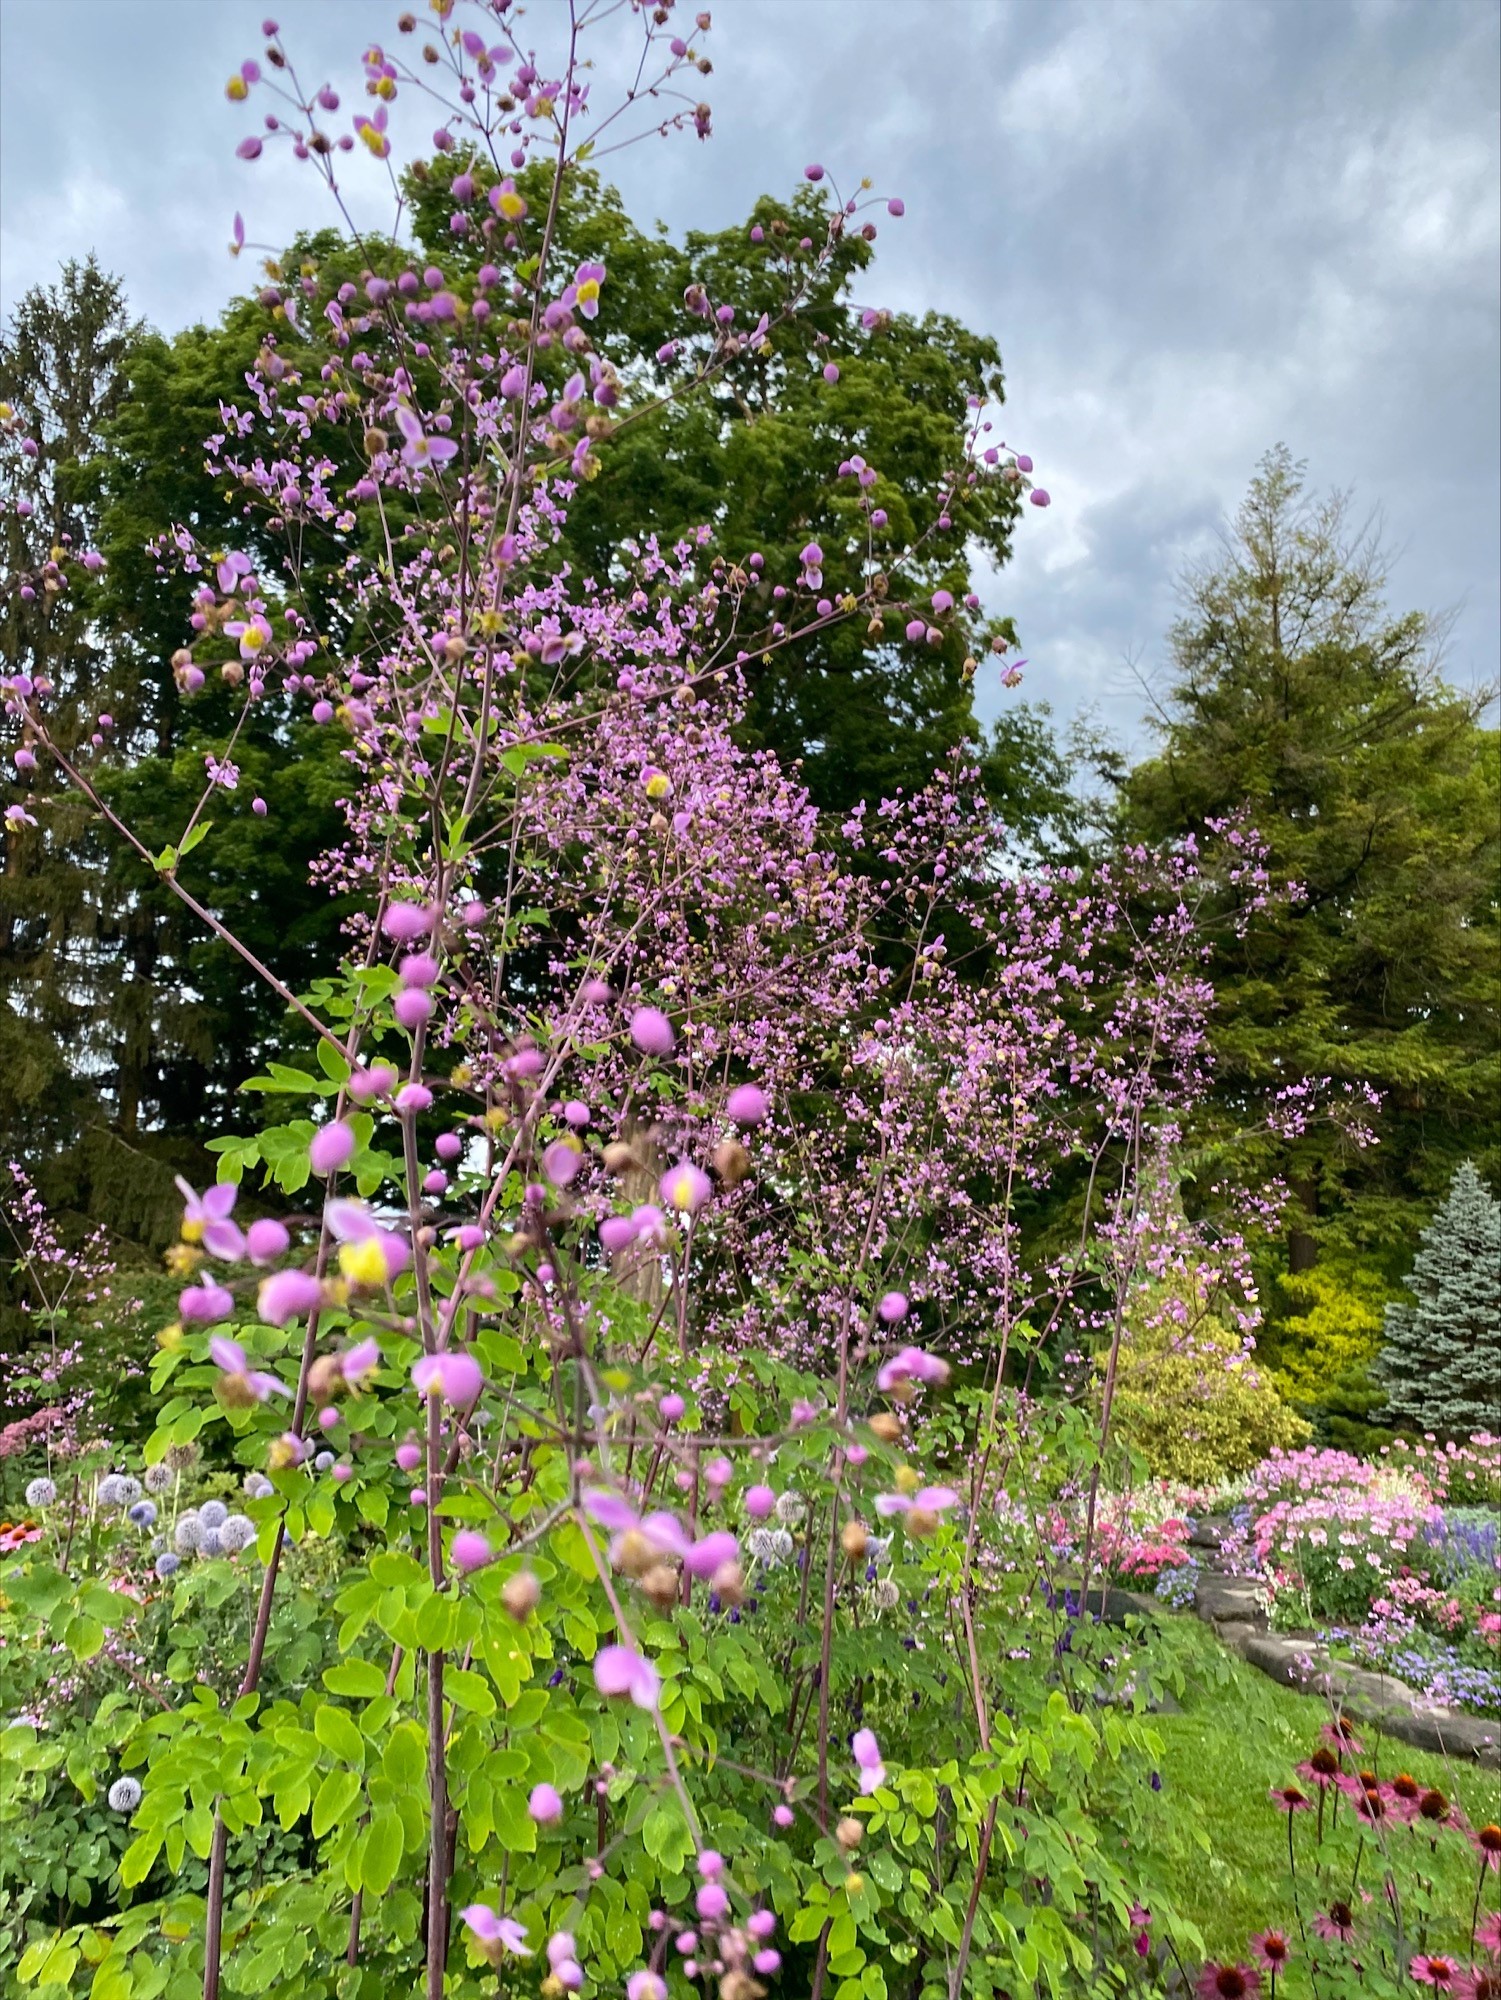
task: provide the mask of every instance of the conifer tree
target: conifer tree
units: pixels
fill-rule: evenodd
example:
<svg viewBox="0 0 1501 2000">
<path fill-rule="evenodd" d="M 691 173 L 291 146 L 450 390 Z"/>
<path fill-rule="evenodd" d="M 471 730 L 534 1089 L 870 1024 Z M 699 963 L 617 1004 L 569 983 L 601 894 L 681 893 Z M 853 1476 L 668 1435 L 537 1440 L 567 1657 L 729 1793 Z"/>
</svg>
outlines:
<svg viewBox="0 0 1501 2000">
<path fill-rule="evenodd" d="M 1388 1304 L 1379 1372 L 1387 1385 L 1390 1419 L 1451 1436 L 1463 1436 L 1501 1426 L 1501 1204 L 1492 1198 L 1472 1163 L 1466 1160 L 1456 1172 L 1448 1198 L 1423 1234 L 1410 1279 L 1415 1304 Z"/>
</svg>

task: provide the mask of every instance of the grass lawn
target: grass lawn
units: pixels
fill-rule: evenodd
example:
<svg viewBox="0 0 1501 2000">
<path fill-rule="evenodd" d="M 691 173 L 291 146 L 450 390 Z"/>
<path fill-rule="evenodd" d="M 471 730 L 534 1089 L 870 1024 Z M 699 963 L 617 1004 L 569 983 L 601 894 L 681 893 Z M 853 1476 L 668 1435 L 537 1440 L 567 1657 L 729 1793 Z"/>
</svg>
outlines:
<svg viewBox="0 0 1501 2000">
<path fill-rule="evenodd" d="M 1286 1817 L 1267 1797 L 1271 1786 L 1297 1781 L 1294 1767 L 1311 1752 L 1330 1713 L 1323 1701 L 1284 1689 L 1221 1648 L 1200 1623 L 1186 1617 L 1173 1619 L 1169 1635 L 1184 1669 L 1183 1711 L 1152 1718 L 1165 1744 L 1161 1765 L 1164 1805 L 1188 1796 L 1197 1802 L 1211 1850 L 1169 1862 L 1169 1880 L 1180 1909 L 1201 1929 L 1210 1956 L 1242 1957 L 1250 1934 L 1275 1923 L 1294 1931 L 1286 1884 L 1287 1846 Z M 1462 1805 L 1472 1824 L 1501 1819 L 1501 1775 L 1470 1762 L 1431 1756 L 1363 1729 L 1361 1763 L 1388 1779 L 1405 1770 L 1423 1786 L 1436 1786 Z M 1432 1879 L 1449 1923 L 1451 1949 L 1466 1937 L 1478 1870 L 1473 1848 L 1452 1830 L 1440 1838 Z M 1294 1834 L 1303 1853 L 1312 1851 L 1314 1815 L 1298 1814 Z M 1483 1907 L 1496 1908 L 1499 1878 L 1491 1872 Z M 1429 1843 L 1399 1827 L 1392 1830 L 1397 1842 L 1419 1841 L 1426 1861 Z M 1379 1894 L 1380 1872 L 1362 1868 L 1362 1883 Z"/>
</svg>

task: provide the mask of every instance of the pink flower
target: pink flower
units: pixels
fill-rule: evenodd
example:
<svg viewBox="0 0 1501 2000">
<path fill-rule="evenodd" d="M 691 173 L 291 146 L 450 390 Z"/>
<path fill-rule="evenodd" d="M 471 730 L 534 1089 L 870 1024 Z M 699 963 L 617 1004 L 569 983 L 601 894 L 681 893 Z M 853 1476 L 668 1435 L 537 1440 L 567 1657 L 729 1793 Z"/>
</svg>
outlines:
<svg viewBox="0 0 1501 2000">
<path fill-rule="evenodd" d="M 731 1092 L 726 1104 L 727 1115 L 736 1123 L 743 1126 L 754 1126 L 763 1121 L 768 1114 L 768 1102 L 764 1092 L 755 1084 L 748 1083 L 739 1086 Z"/>
<path fill-rule="evenodd" d="M 260 1318 L 270 1325 L 285 1326 L 292 1318 L 302 1316 L 317 1306 L 321 1297 L 321 1286 L 316 1278 L 300 1270 L 285 1270 L 263 1280 L 258 1290 L 257 1308 Z"/>
<path fill-rule="evenodd" d="M 924 1513 L 940 1513 L 957 1503 L 959 1496 L 954 1489 L 944 1486 L 924 1488 L 910 1496 L 901 1493 L 878 1495 L 875 1501 L 876 1512 L 886 1518 L 902 1515 L 914 1510 Z"/>
<path fill-rule="evenodd" d="M 559 1139 L 548 1146 L 542 1156 L 542 1168 L 547 1177 L 555 1186 L 566 1187 L 575 1179 L 583 1164 L 583 1154 L 577 1142 L 570 1139 Z"/>
<path fill-rule="evenodd" d="M 309 1164 L 315 1174 L 328 1174 L 346 1165 L 354 1153 L 356 1141 L 352 1128 L 342 1120 L 335 1120 L 316 1131 L 308 1148 Z"/>
<path fill-rule="evenodd" d="M 1250 1947 L 1254 1955 L 1270 1970 L 1278 1973 L 1287 1965 L 1293 1954 L 1291 1945 L 1285 1934 L 1275 1929 L 1269 1929 L 1250 1938 Z"/>
<path fill-rule="evenodd" d="M 709 1578 L 722 1566 L 736 1561 L 738 1557 L 738 1545 L 734 1534 L 721 1530 L 713 1532 L 693 1543 L 684 1557 L 684 1565 L 694 1577 Z"/>
<path fill-rule="evenodd" d="M 668 1989 L 663 1979 L 656 1973 L 648 1969 L 641 1969 L 631 1974 L 626 1983 L 626 2000 L 667 2000 Z"/>
<path fill-rule="evenodd" d="M 440 436 L 430 437 L 425 434 L 420 419 L 408 408 L 398 405 L 395 412 L 396 423 L 406 441 L 401 453 L 402 460 L 411 467 L 441 464 L 457 455 L 459 447 L 452 439 Z"/>
<path fill-rule="evenodd" d="M 635 1010 L 630 1021 L 630 1035 L 637 1048 L 647 1055 L 663 1056 L 671 1052 L 675 1044 L 675 1032 L 665 1014 L 655 1007 L 644 1006 Z"/>
<path fill-rule="evenodd" d="M 210 1357 L 221 1372 L 221 1385 L 231 1388 L 233 1400 L 265 1402 L 274 1393 L 287 1393 L 285 1387 L 274 1375 L 250 1369 L 245 1349 L 237 1342 L 224 1336 L 213 1336 L 209 1343 Z"/>
<path fill-rule="evenodd" d="M 876 1308 L 878 1317 L 886 1324 L 893 1324 L 899 1322 L 907 1316 L 909 1309 L 909 1302 L 906 1296 L 899 1291 L 891 1291 L 883 1296 Z"/>
<path fill-rule="evenodd" d="M 1464 1976 L 1458 1961 L 1441 1955 L 1418 1954 L 1410 1962 L 1409 1970 L 1414 1979 L 1442 1991 L 1453 1992 L 1460 1990 Z"/>
<path fill-rule="evenodd" d="M 688 1162 L 680 1161 L 668 1170 L 661 1180 L 659 1192 L 667 1207 L 688 1214 L 695 1214 L 711 1196 L 712 1188 L 709 1179 L 699 1168 Z"/>
<path fill-rule="evenodd" d="M 772 1488 L 763 1484 L 757 1484 L 749 1488 L 744 1495 L 745 1510 L 754 1520 L 766 1520 L 775 1508 L 776 1496 Z"/>
<path fill-rule="evenodd" d="M 406 901 L 394 901 L 387 907 L 382 920 L 382 927 L 389 938 L 400 943 L 409 943 L 429 934 L 434 927 L 435 913 L 427 907 Z"/>
<path fill-rule="evenodd" d="M 461 1911 L 461 1918 L 475 1940 L 493 1964 L 508 1953 L 520 1956 L 528 1955 L 530 1950 L 524 1928 L 513 1918 L 501 1917 L 487 1905 L 473 1904 Z"/>
<path fill-rule="evenodd" d="M 564 1803 L 559 1792 L 549 1783 L 543 1782 L 536 1785 L 529 1794 L 528 1811 L 533 1820 L 540 1824 L 551 1825 L 561 1820 L 564 1812 Z M 570 1957 L 574 1954 L 571 1949 L 564 1955 Z"/>
<path fill-rule="evenodd" d="M 179 1317 L 186 1323 L 211 1324 L 228 1318 L 234 1310 L 234 1297 L 223 1287 L 210 1280 L 200 1285 L 186 1288 L 179 1294 L 178 1305 Z"/>
<path fill-rule="evenodd" d="M 942 1385 L 948 1381 L 950 1373 L 949 1365 L 941 1359 L 915 1347 L 906 1347 L 885 1362 L 877 1373 L 877 1385 L 884 1392 L 889 1391 L 899 1384 L 912 1381 Z"/>
<path fill-rule="evenodd" d="M 413 1365 L 412 1378 L 415 1388 L 425 1397 L 436 1395 L 452 1406 L 463 1407 L 476 1401 L 482 1390 L 484 1377 L 479 1364 L 472 1355 L 462 1350 L 446 1349 L 437 1353 L 423 1356 Z"/>
<path fill-rule="evenodd" d="M 450 1558 L 454 1568 L 463 1574 L 468 1574 L 485 1566 L 493 1560 L 493 1551 L 487 1538 L 481 1532 L 470 1530 L 462 1530 L 454 1535 L 450 1548 Z"/>
<path fill-rule="evenodd" d="M 290 1236 L 283 1224 L 272 1218 L 261 1218 L 251 1224 L 245 1235 L 246 1248 L 251 1261 L 257 1265 L 269 1264 L 285 1253 L 290 1246 Z"/>
<path fill-rule="evenodd" d="M 859 1788 L 862 1794 L 868 1795 L 874 1792 L 885 1782 L 886 1774 L 876 1737 L 867 1727 L 856 1732 L 852 1740 L 852 1753 L 859 1772 Z"/>
<path fill-rule="evenodd" d="M 602 1648 L 594 1660 L 594 1679 L 599 1692 L 608 1697 L 628 1696 L 636 1706 L 648 1710 L 656 1710 L 660 1691 L 660 1680 L 655 1667 L 632 1647 L 620 1643 Z"/>
<path fill-rule="evenodd" d="M 1261 1982 L 1259 1973 L 1249 1965 L 1209 1962 L 1204 1968 L 1194 1990 L 1201 2000 L 1240 2000 L 1259 1991 Z"/>
<path fill-rule="evenodd" d="M 184 1241 L 203 1244 L 213 1255 L 234 1258 L 243 1254 L 245 1241 L 237 1227 L 228 1221 L 236 1201 L 238 1190 L 234 1183 L 220 1182 L 211 1187 L 200 1197 L 182 1177 L 178 1176 L 174 1181 L 185 1202 L 181 1233 Z"/>
</svg>

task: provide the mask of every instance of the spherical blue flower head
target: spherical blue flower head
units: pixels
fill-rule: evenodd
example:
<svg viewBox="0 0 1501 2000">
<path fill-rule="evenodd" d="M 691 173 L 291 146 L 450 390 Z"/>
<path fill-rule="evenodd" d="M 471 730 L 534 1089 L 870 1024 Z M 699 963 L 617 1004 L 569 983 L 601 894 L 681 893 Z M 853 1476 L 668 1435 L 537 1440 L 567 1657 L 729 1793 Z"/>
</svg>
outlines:
<svg viewBox="0 0 1501 2000">
<path fill-rule="evenodd" d="M 157 1509 L 153 1501 L 141 1499 L 129 1507 L 127 1518 L 135 1525 L 143 1529 L 148 1529 L 156 1523 Z"/>
<path fill-rule="evenodd" d="M 235 1554 L 250 1546 L 256 1539 L 256 1527 L 247 1516 L 232 1513 L 217 1532 L 220 1543 L 225 1552 Z"/>
<path fill-rule="evenodd" d="M 96 1495 L 100 1505 L 112 1509 L 122 1508 L 129 1504 L 131 1497 L 126 1476 L 110 1473 L 100 1480 Z"/>
<path fill-rule="evenodd" d="M 141 1783 L 133 1777 L 126 1776 L 118 1779 L 110 1786 L 107 1796 L 111 1809 L 120 1814 L 132 1814 L 139 1804 L 143 1795 Z"/>
<path fill-rule="evenodd" d="M 192 1554 L 201 1550 L 205 1531 L 200 1517 L 195 1511 L 188 1511 L 179 1517 L 174 1533 L 174 1545 L 179 1553 Z"/>
<path fill-rule="evenodd" d="M 56 1484 L 49 1478 L 44 1476 L 33 1479 L 25 1487 L 25 1497 L 28 1507 L 41 1510 L 49 1507 L 55 1503 L 57 1496 Z"/>
<path fill-rule="evenodd" d="M 159 1495 L 171 1490 L 175 1476 L 171 1468 L 164 1463 L 150 1466 L 144 1474 L 144 1483 L 146 1491 L 151 1494 Z"/>
<path fill-rule="evenodd" d="M 170 1551 L 163 1550 L 156 1558 L 154 1568 L 158 1577 L 165 1579 L 171 1577 L 181 1566 L 181 1557 Z"/>
<path fill-rule="evenodd" d="M 217 1557 L 224 1552 L 221 1529 L 217 1527 L 202 1527 L 201 1552 L 205 1557 Z"/>
<path fill-rule="evenodd" d="M 320 1472 L 330 1471 L 335 1463 L 335 1455 L 332 1451 L 324 1450 L 317 1454 L 314 1461 L 315 1468 Z"/>
<path fill-rule="evenodd" d="M 245 1478 L 244 1489 L 248 1498 L 253 1500 L 270 1497 L 274 1491 L 273 1483 L 260 1471 L 252 1471 Z"/>
<path fill-rule="evenodd" d="M 198 1510 L 200 1520 L 205 1530 L 221 1528 L 229 1515 L 229 1509 L 221 1500 L 211 1500 L 204 1503 Z"/>
<path fill-rule="evenodd" d="M 142 1489 L 140 1482 L 131 1475 L 118 1475 L 122 1493 L 122 1505 L 127 1507 L 141 1497 Z"/>
</svg>

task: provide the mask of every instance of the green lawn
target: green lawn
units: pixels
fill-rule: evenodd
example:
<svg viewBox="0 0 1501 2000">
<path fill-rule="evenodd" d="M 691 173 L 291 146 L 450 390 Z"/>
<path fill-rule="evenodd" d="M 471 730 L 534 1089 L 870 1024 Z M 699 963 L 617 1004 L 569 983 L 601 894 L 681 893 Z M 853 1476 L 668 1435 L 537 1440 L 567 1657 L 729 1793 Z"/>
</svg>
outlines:
<svg viewBox="0 0 1501 2000">
<path fill-rule="evenodd" d="M 1211 1845 L 1207 1854 L 1163 1856 L 1174 1898 L 1203 1934 L 1210 1956 L 1241 1956 L 1249 1935 L 1276 1921 L 1293 1926 L 1286 1890 L 1286 1819 L 1267 1797 L 1272 1785 L 1296 1782 L 1294 1768 L 1312 1749 L 1329 1711 L 1322 1701 L 1286 1690 L 1222 1649 L 1198 1621 L 1175 1617 L 1169 1630 L 1184 1667 L 1183 1712 L 1153 1718 L 1164 1744 L 1161 1766 L 1164 1805 L 1190 1796 L 1197 1804 Z M 1436 1786 L 1461 1803 L 1473 1825 L 1501 1817 L 1501 1775 L 1466 1760 L 1444 1760 L 1364 1730 L 1362 1764 L 1373 1764 L 1385 1779 L 1404 1771 L 1426 1786 Z M 1452 1832 L 1442 1837 L 1432 1879 L 1452 1925 L 1451 1948 L 1466 1934 L 1478 1870 L 1470 1846 Z M 1299 1814 L 1295 1830 L 1300 1846 L 1312 1840 L 1313 1815 Z M 1495 1875 L 1487 1887 L 1486 1908 L 1496 1907 Z M 1379 1889 L 1378 1875 L 1362 1873 L 1365 1886 Z M 1412 1839 L 1405 1829 L 1393 1829 L 1398 1842 Z"/>
</svg>

